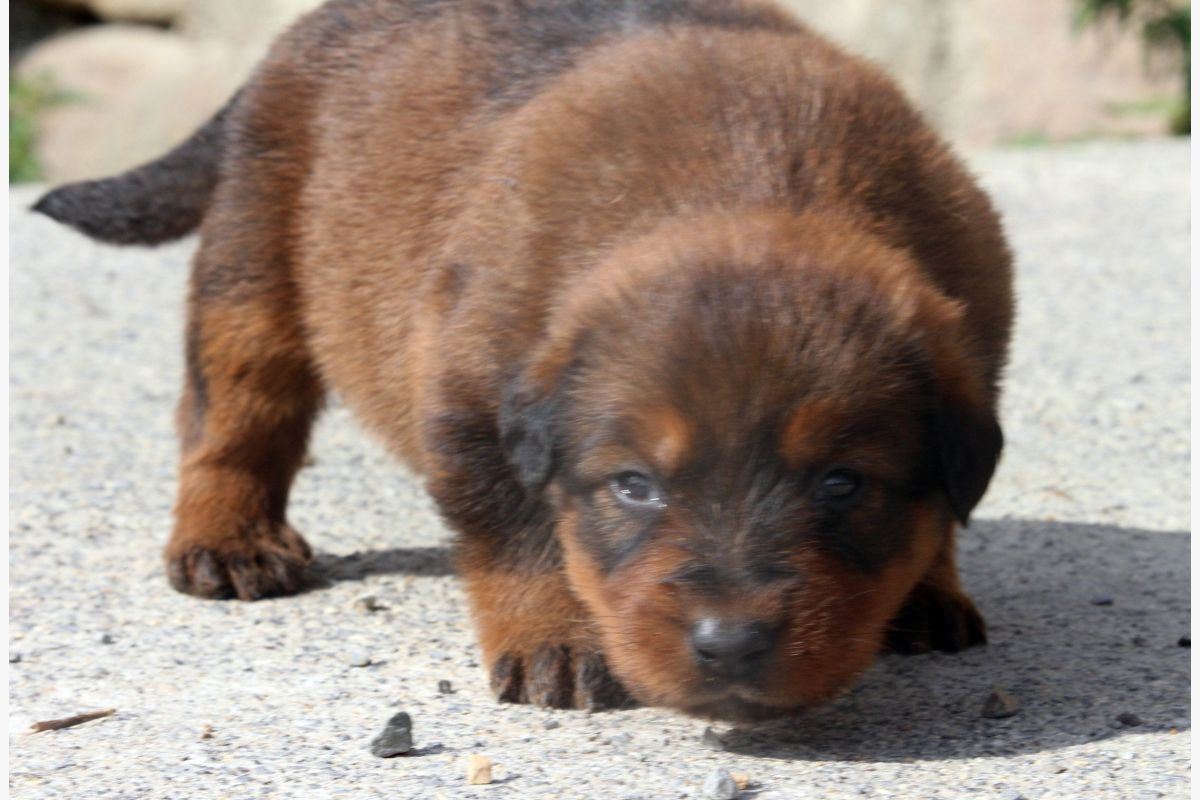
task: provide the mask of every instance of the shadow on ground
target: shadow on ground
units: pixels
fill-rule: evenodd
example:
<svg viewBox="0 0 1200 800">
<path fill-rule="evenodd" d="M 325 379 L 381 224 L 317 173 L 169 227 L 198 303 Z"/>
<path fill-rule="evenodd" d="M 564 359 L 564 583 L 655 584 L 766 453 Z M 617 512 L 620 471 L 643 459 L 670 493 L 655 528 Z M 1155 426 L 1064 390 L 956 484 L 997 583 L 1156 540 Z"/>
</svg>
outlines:
<svg viewBox="0 0 1200 800">
<path fill-rule="evenodd" d="M 1137 733 L 1189 728 L 1190 650 L 1181 643 L 1190 627 L 1189 571 L 1190 547 L 1188 534 L 1150 532 L 1106 526 L 1034 521 L 980 521 L 962 536 L 963 581 L 989 622 L 989 644 L 956 655 L 885 656 L 846 697 L 793 719 L 731 730 L 722 736 L 727 749 L 740 754 L 781 759 L 904 761 L 960 759 L 1044 751 Z M 994 685 L 1002 687 L 1020 702 L 1018 714 L 1004 719 L 984 718 L 980 712 Z"/>
<path fill-rule="evenodd" d="M 793 719 L 731 729 L 722 735 L 727 750 L 743 755 L 787 759 L 894 761 L 970 758 L 1047 750 L 1135 733 L 1186 729 L 1189 725 L 1189 649 L 1180 644 L 1190 625 L 1189 577 L 1190 547 L 1188 534 L 1150 532 L 1107 526 L 1019 520 L 978 521 L 962 536 L 963 581 L 988 619 L 990 644 L 955 655 L 885 656 L 846 697 Z M 316 557 L 312 586 L 388 574 L 444 576 L 454 573 L 448 548 L 420 547 Z M 1004 719 L 983 718 L 980 710 L 995 685 L 1004 689 L 1020 702 L 1018 714 Z"/>
</svg>

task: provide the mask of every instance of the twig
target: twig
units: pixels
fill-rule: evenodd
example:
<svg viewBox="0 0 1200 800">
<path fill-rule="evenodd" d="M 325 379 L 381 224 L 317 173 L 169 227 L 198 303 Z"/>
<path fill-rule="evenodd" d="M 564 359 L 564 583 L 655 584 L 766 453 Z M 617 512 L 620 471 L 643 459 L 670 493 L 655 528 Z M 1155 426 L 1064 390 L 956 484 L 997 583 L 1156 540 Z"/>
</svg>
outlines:
<svg viewBox="0 0 1200 800">
<path fill-rule="evenodd" d="M 117 709 L 107 709 L 83 713 L 64 718 L 36 722 L 32 724 L 31 732 L 40 732 L 63 729 L 79 725 L 91 721 L 113 715 Z"/>
</svg>

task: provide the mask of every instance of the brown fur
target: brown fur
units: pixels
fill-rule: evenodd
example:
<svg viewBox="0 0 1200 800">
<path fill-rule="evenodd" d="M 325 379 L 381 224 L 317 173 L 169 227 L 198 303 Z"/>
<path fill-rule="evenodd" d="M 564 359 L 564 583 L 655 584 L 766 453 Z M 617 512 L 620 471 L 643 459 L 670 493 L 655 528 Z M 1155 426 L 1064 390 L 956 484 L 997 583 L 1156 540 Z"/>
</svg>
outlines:
<svg viewBox="0 0 1200 800">
<path fill-rule="evenodd" d="M 183 592 L 248 599 L 296 590 L 310 550 L 285 521 L 286 497 L 326 390 L 336 391 L 364 424 L 422 474 L 451 527 L 492 684 L 503 700 L 593 708 L 637 699 L 719 716 L 765 716 L 823 700 L 846 688 L 881 648 L 953 650 L 983 640 L 983 624 L 955 578 L 953 516 L 964 521 L 988 482 L 1001 444 L 994 414 L 1012 315 L 1010 260 L 994 211 L 956 160 L 879 70 L 836 49 L 771 7 L 753 2 L 647 0 L 643 5 L 464 0 L 334 0 L 286 33 L 222 118 L 219 178 L 206 211 L 188 301 L 188 375 L 178 417 L 183 449 L 177 523 L 165 556 L 173 584 Z M 705 617 L 769 623 L 777 642 L 757 683 L 730 687 L 704 681 L 688 644 L 689 627 Z M 624 506 L 614 481 L 629 472 L 649 474 L 664 502 L 650 510 Z M 820 493 L 834 466 L 852 467 L 863 488 L 842 506 Z"/>
</svg>

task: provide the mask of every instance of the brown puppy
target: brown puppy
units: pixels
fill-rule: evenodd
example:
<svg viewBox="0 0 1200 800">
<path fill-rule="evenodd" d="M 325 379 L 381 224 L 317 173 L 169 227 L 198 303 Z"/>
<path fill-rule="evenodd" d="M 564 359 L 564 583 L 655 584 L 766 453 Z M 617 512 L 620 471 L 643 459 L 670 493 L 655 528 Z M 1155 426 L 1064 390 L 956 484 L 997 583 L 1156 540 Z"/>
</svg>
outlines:
<svg viewBox="0 0 1200 800">
<path fill-rule="evenodd" d="M 333 0 L 286 32 L 250 82 L 211 123 L 165 158 L 114 179 L 59 188 L 37 208 L 105 241 L 153 244 L 202 226 L 188 303 L 187 378 L 178 418 L 183 446 L 177 522 L 165 556 L 172 585 L 197 596 L 252 598 L 295 591 L 311 551 L 284 519 L 288 491 L 325 392 L 337 391 L 363 422 L 420 472 L 452 528 L 492 684 L 502 700 L 562 707 L 619 706 L 627 697 L 717 717 L 762 717 L 825 700 L 848 686 L 882 648 L 955 650 L 984 640 L 983 622 L 957 582 L 953 534 L 983 494 L 1002 446 L 994 411 L 1012 315 L 1010 258 L 990 203 L 887 78 L 766 5 L 698 0 L 595 3 L 588 0 Z"/>
</svg>

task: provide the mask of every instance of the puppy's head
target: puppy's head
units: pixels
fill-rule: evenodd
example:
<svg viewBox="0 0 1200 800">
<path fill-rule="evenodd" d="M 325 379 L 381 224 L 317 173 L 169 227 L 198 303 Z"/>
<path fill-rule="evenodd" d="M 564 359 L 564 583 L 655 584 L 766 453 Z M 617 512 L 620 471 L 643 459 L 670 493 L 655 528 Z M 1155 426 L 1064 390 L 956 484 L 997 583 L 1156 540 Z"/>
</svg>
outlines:
<svg viewBox="0 0 1200 800">
<path fill-rule="evenodd" d="M 612 670 L 639 700 L 705 715 L 750 719 L 788 712 L 829 698 L 848 686 L 880 650 L 886 625 L 930 565 L 956 518 L 963 522 L 986 488 L 1000 450 L 1000 435 L 985 388 L 962 340 L 961 308 L 930 287 L 907 256 L 835 220 L 768 214 L 664 228 L 616 252 L 577 289 L 553 321 L 550 337 L 509 387 L 500 424 L 513 466 L 529 491 L 542 492 L 555 507 L 571 586 L 594 614 Z"/>
</svg>

